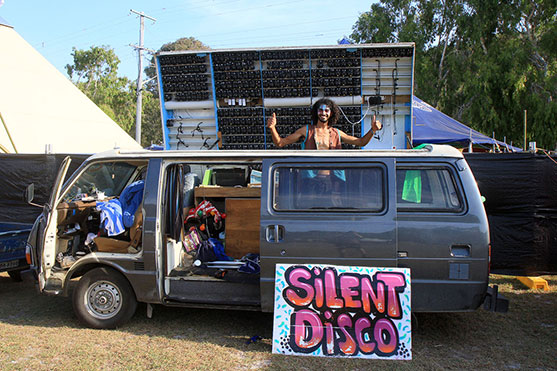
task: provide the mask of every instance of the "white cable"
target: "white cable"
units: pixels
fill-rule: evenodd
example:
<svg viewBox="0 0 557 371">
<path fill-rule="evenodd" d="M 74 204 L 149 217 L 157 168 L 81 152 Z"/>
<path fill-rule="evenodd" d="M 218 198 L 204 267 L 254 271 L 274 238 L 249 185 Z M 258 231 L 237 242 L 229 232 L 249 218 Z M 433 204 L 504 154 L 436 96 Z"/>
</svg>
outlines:
<svg viewBox="0 0 557 371">
<path fill-rule="evenodd" d="M 355 125 L 356 125 L 363 121 L 367 115 L 371 107 L 371 106 L 368 100 L 368 106 L 366 111 L 360 120 L 356 122 L 351 122 L 346 115 L 340 106 L 338 106 L 338 107 L 340 111 L 348 122 L 348 123 L 352 125 L 352 136 L 355 136 L 355 132 L 354 131 Z"/>
<path fill-rule="evenodd" d="M 344 117 L 348 122 L 349 123 L 354 126 L 363 121 L 368 113 L 371 106 L 370 105 L 368 101 L 368 106 L 366 111 L 363 116 L 359 121 L 355 122 L 354 123 L 349 120 L 340 106 L 338 106 L 340 110 Z"/>
</svg>

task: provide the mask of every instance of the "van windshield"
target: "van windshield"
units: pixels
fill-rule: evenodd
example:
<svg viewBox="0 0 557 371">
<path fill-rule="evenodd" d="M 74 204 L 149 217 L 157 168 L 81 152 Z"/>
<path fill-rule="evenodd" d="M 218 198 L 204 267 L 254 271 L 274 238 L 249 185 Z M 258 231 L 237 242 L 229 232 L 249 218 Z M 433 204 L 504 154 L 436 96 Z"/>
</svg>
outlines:
<svg viewBox="0 0 557 371">
<path fill-rule="evenodd" d="M 125 162 L 107 162 L 105 163 L 96 163 L 89 165 L 83 173 L 79 177 L 64 197 L 64 202 L 69 202 L 73 200 L 78 200 L 89 201 L 103 199 L 106 197 L 111 197 L 118 196 L 129 182 L 139 175 L 138 165 Z"/>
</svg>

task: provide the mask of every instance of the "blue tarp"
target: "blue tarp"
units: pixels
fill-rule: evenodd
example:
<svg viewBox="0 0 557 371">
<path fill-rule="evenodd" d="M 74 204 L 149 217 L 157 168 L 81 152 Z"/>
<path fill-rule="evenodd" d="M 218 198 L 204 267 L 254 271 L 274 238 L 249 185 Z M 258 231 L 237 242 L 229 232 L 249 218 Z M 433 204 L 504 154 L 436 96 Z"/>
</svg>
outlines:
<svg viewBox="0 0 557 371">
<path fill-rule="evenodd" d="M 413 96 L 413 126 L 412 137 L 414 146 L 424 143 L 448 143 L 461 142 L 466 143 L 492 145 L 498 145 L 501 150 L 516 151 L 521 151 L 521 149 L 508 145 L 503 142 L 494 139 L 474 130 L 452 118 L 437 110 L 417 97 Z"/>
</svg>

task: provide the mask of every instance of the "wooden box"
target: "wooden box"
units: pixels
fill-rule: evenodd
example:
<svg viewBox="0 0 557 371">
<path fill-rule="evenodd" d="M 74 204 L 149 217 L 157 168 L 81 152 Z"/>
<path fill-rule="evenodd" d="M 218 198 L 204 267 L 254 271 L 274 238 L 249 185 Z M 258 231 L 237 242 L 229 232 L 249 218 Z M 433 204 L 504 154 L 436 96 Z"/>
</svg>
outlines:
<svg viewBox="0 0 557 371">
<path fill-rule="evenodd" d="M 260 212 L 260 198 L 226 198 L 225 205 L 226 214 L 225 235 L 225 251 L 228 256 L 238 259 L 249 253 L 255 253 L 259 254 Z"/>
</svg>

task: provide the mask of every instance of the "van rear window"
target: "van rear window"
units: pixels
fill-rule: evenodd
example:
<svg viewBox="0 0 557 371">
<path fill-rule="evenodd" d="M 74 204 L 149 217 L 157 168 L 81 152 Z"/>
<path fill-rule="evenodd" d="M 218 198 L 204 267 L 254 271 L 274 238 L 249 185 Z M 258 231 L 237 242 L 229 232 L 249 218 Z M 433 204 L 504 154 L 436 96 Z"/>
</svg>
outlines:
<svg viewBox="0 0 557 371">
<path fill-rule="evenodd" d="M 278 167 L 274 169 L 273 176 L 274 185 L 273 192 L 273 209 L 280 211 L 312 211 L 316 210 L 323 211 L 350 211 L 355 210 L 373 212 L 381 212 L 385 206 L 385 170 L 381 167 L 301 167 Z"/>
<path fill-rule="evenodd" d="M 453 176 L 450 170 L 446 168 L 408 168 L 397 168 L 396 174 L 397 180 L 397 210 L 402 211 L 442 211 L 457 212 L 462 211 L 463 207 L 462 197 L 457 187 Z"/>
</svg>

